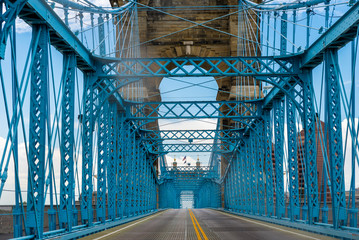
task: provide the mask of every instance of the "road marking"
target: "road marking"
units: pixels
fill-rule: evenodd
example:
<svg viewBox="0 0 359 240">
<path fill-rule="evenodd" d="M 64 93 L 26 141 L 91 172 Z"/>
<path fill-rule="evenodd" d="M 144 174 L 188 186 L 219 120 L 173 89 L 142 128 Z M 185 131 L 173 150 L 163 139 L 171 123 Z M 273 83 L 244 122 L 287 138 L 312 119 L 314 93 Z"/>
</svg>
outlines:
<svg viewBox="0 0 359 240">
<path fill-rule="evenodd" d="M 225 213 L 224 213 L 220 211 L 223 214 L 232 217 L 236 218 L 249 222 L 264 226 L 281 231 L 290 233 L 292 234 L 301 236 L 307 238 L 318 240 L 321 240 L 318 238 L 312 237 L 308 235 L 298 233 L 287 230 L 272 226 L 267 224 L 261 223 L 247 219 L 246 219 L 242 217 L 237 216 Z"/>
<path fill-rule="evenodd" d="M 198 240 L 202 240 L 202 239 L 199 232 L 198 233 L 198 229 L 197 229 L 195 221 L 194 222 L 193 217 L 191 213 L 191 210 L 189 209 L 190 216 L 195 230 L 197 237 Z"/>
<path fill-rule="evenodd" d="M 107 234 L 94 239 L 92 240 L 97 240 L 102 239 L 109 236 L 113 234 L 121 231 L 128 228 L 140 223 L 155 217 L 159 215 L 157 214 L 153 216 L 142 220 L 138 222 L 136 222 L 132 224 L 117 230 L 109 233 Z"/>
<path fill-rule="evenodd" d="M 184 213 L 186 213 L 185 216 L 185 240 L 187 240 L 187 212 Z"/>
<path fill-rule="evenodd" d="M 203 237 L 204 237 L 204 240 L 208 240 L 208 238 L 201 227 L 196 218 L 192 210 L 190 210 L 192 214 L 194 219 L 198 226 L 201 232 Z"/>
</svg>

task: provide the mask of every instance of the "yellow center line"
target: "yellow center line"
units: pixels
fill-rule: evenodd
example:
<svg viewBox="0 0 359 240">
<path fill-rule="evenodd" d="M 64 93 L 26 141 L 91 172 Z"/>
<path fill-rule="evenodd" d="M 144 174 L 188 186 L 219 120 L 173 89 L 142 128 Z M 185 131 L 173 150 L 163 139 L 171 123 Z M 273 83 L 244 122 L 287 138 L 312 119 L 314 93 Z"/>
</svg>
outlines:
<svg viewBox="0 0 359 240">
<path fill-rule="evenodd" d="M 195 221 L 193 219 L 190 208 L 189 210 L 190 216 L 195 230 L 197 237 L 198 240 L 202 240 L 202 239 L 199 232 L 198 233 L 198 229 L 197 229 Z"/>
<path fill-rule="evenodd" d="M 208 238 L 201 227 L 196 218 L 193 212 L 192 211 L 191 209 L 190 212 L 193 216 L 194 219 L 197 224 L 199 229 L 200 229 L 201 232 L 203 237 L 204 237 L 204 240 L 208 240 Z"/>
</svg>

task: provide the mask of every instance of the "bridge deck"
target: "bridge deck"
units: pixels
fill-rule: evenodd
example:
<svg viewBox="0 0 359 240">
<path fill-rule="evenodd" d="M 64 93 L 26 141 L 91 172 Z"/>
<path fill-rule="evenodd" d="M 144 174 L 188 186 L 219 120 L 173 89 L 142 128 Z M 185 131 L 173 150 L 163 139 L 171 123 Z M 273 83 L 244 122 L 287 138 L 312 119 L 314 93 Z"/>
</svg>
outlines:
<svg viewBox="0 0 359 240">
<path fill-rule="evenodd" d="M 223 239 L 227 240 L 250 239 L 284 239 L 288 240 L 293 239 L 332 239 L 332 238 L 284 227 L 240 217 L 217 211 L 206 209 L 197 209 L 191 210 L 183 209 L 179 210 L 171 209 L 136 221 L 89 236 L 83 239 L 107 240 L 112 239 L 134 240 L 132 239 L 141 240 L 141 239 L 148 240 L 154 239 L 169 240 L 192 240 L 204 239 L 215 240 Z"/>
</svg>

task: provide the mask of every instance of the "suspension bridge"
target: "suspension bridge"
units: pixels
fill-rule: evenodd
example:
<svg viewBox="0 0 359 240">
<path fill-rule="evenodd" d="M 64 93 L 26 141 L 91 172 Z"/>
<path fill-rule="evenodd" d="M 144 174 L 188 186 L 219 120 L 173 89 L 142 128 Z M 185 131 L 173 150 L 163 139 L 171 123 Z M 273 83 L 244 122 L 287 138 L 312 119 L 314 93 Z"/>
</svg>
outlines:
<svg viewBox="0 0 359 240">
<path fill-rule="evenodd" d="M 238 0 L 123 0 L 0 0 L 0 156 L 0 238 L 37 239 L 55 238 L 128 239 L 359 239 L 358 211 L 359 199 L 358 88 L 358 44 L 359 2 L 352 0 L 262 1 Z"/>
</svg>

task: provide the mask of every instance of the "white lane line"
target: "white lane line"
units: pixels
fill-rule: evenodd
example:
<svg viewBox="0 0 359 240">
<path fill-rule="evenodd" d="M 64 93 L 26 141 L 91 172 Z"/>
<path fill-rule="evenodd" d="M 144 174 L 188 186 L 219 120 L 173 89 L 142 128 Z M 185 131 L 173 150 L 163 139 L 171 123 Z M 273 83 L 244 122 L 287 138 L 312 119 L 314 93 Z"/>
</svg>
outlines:
<svg viewBox="0 0 359 240">
<path fill-rule="evenodd" d="M 236 218 L 249 222 L 264 226 L 281 231 L 290 233 L 296 235 L 301 236 L 307 238 L 318 240 L 321 240 L 317 238 L 316 238 L 306 235 L 295 232 L 294 232 L 287 230 L 276 227 L 262 223 L 261 223 L 247 219 L 233 215 L 232 215 L 225 213 L 221 212 L 222 214 L 232 217 Z"/>
<path fill-rule="evenodd" d="M 128 228 L 140 223 L 155 217 L 158 216 L 157 214 L 153 216 L 142 220 L 138 222 L 136 222 L 132 224 L 117 230 L 109 233 L 107 234 L 94 239 L 92 240 L 97 240 L 102 239 L 113 234 L 121 231 Z"/>
</svg>

